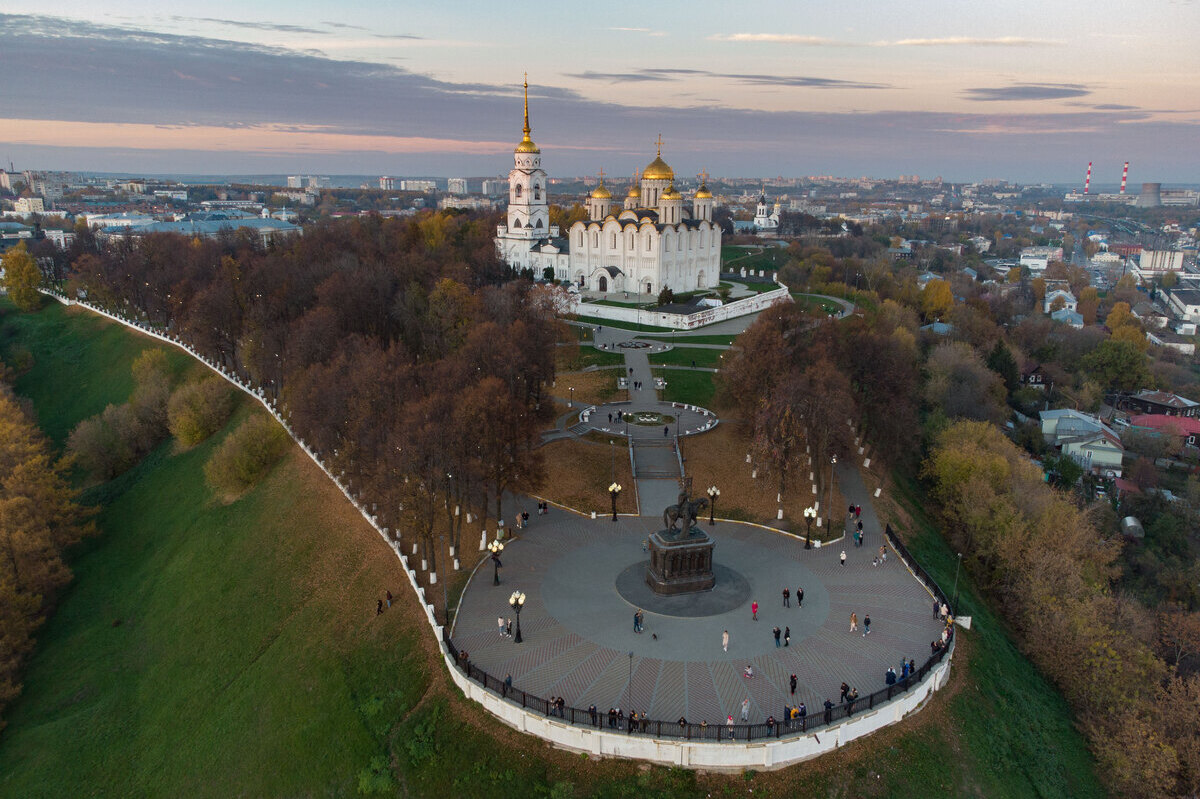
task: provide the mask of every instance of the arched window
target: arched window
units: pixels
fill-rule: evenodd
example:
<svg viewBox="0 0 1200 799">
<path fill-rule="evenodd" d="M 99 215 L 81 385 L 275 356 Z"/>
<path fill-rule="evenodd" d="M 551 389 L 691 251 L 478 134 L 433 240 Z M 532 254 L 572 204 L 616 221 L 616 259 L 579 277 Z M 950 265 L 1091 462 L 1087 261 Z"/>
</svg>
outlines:
<svg viewBox="0 0 1200 799">
<path fill-rule="evenodd" d="M 540 200 L 540 187 L 539 187 L 535 185 L 534 190 L 534 199 L 536 200 Z"/>
<path fill-rule="evenodd" d="M 650 253 L 652 246 L 652 237 L 650 233 L 646 233 L 646 251 Z"/>
<path fill-rule="evenodd" d="M 598 236 L 598 232 L 593 231 L 592 240 L 592 247 L 597 250 L 599 246 Z"/>
<path fill-rule="evenodd" d="M 577 239 L 576 243 L 578 247 L 583 247 L 584 241 L 584 234 L 582 229 L 578 231 L 576 239 Z"/>
<path fill-rule="evenodd" d="M 605 276 L 601 275 L 598 282 L 598 287 L 600 292 L 608 292 L 608 287 L 607 279 Z"/>
<path fill-rule="evenodd" d="M 536 222 L 536 228 L 540 230 L 541 229 L 543 228 L 543 223 L 541 219 L 539 217 Z"/>
<path fill-rule="evenodd" d="M 514 196 L 518 198 L 522 197 L 522 188 L 520 184 L 517 184 L 514 189 Z"/>
<path fill-rule="evenodd" d="M 610 245 L 611 249 L 615 250 L 617 246 L 617 237 L 615 232 L 611 236 L 611 243 Z"/>
</svg>

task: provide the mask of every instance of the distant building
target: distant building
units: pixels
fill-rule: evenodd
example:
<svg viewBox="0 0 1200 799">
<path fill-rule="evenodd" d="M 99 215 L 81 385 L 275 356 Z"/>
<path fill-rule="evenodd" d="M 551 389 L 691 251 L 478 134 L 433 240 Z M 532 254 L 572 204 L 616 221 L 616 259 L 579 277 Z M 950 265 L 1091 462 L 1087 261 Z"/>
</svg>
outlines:
<svg viewBox="0 0 1200 799">
<path fill-rule="evenodd" d="M 329 177 L 323 176 L 301 175 L 287 176 L 287 186 L 294 189 L 317 188 L 327 188 L 331 186 L 331 181 Z"/>
<path fill-rule="evenodd" d="M 1148 414 L 1200 418 L 1200 404 L 1172 393 L 1149 390 L 1143 390 L 1134 395 L 1121 398 L 1118 402 L 1118 407 L 1131 413 Z"/>
<path fill-rule="evenodd" d="M 1052 320 L 1066 324 L 1076 329 L 1082 329 L 1084 326 L 1084 321 L 1082 315 L 1075 311 L 1063 308 L 1049 314 Z"/>
<path fill-rule="evenodd" d="M 101 239 L 111 239 L 123 237 L 131 237 L 136 238 L 154 233 L 175 233 L 190 237 L 215 237 L 228 230 L 251 229 L 259 235 L 264 245 L 288 236 L 301 234 L 303 229 L 294 224 L 271 218 L 252 217 L 244 218 L 224 218 L 202 219 L 189 218 L 177 221 L 155 222 L 145 225 L 115 229 L 103 229 L 100 234 Z"/>
<path fill-rule="evenodd" d="M 490 210 L 496 207 L 496 201 L 490 198 L 478 197 L 446 196 L 441 199 L 438 206 L 443 209 L 484 210 Z"/>
<path fill-rule="evenodd" d="M 1145 414 L 1132 417 L 1129 421 L 1133 427 L 1179 436 L 1185 446 L 1195 447 L 1200 446 L 1200 419 L 1189 417 L 1170 416 L 1155 414 Z"/>
<path fill-rule="evenodd" d="M 777 201 L 769 211 L 764 189 L 760 194 L 756 208 L 756 213 L 753 222 L 756 229 L 761 232 L 772 232 L 777 230 L 779 225 L 780 205 Z"/>
<path fill-rule="evenodd" d="M 45 209 L 43 197 L 25 197 L 14 200 L 14 211 L 19 214 L 26 215 L 37 213 L 43 213 Z"/>
<path fill-rule="evenodd" d="M 508 190 L 508 181 L 503 179 L 489 179 L 482 182 L 482 193 L 487 196 L 497 196 L 506 194 Z"/>
<path fill-rule="evenodd" d="M 1043 436 L 1047 442 L 1080 464 L 1086 471 L 1099 473 L 1111 477 L 1120 477 L 1124 450 L 1118 435 L 1095 416 L 1070 409 L 1043 411 L 1039 414 Z"/>
<path fill-rule="evenodd" d="M 1200 322 L 1200 289 L 1172 289 L 1168 295 L 1168 308 L 1183 319 L 1192 322 Z"/>
<path fill-rule="evenodd" d="M 424 179 L 414 179 L 412 180 L 403 180 L 401 183 L 401 190 L 405 191 L 420 192 L 433 192 L 437 190 L 437 186 L 436 181 Z"/>
<path fill-rule="evenodd" d="M 381 176 L 378 180 L 378 185 L 381 190 L 390 191 L 396 190 L 396 186 L 397 182 L 395 178 L 388 176 Z"/>
<path fill-rule="evenodd" d="M 1059 301 L 1060 308 L 1073 312 L 1077 310 L 1077 299 L 1069 289 L 1065 288 L 1055 288 L 1046 292 L 1043 302 L 1043 313 L 1050 314 L 1056 302 Z"/>
<path fill-rule="evenodd" d="M 1155 250 L 1143 250 L 1139 256 L 1138 268 L 1142 273 L 1160 274 L 1170 271 L 1177 272 L 1183 270 L 1183 252 L 1179 251 Z"/>
<path fill-rule="evenodd" d="M 448 181 L 448 186 L 447 190 L 449 194 L 463 195 L 468 193 L 467 180 L 463 178 L 450 178 Z"/>
</svg>

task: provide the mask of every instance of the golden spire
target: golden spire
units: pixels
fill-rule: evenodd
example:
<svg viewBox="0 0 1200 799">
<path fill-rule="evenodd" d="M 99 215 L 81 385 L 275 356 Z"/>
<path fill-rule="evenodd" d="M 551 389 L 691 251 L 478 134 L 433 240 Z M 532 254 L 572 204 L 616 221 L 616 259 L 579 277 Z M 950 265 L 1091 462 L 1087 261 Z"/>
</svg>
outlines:
<svg viewBox="0 0 1200 799">
<path fill-rule="evenodd" d="M 529 122 L 528 97 L 528 88 L 527 73 L 525 73 L 525 79 L 523 84 L 524 92 L 524 115 L 523 138 L 516 148 L 515 152 L 520 153 L 540 153 L 540 150 L 530 137 L 531 130 Z"/>
<path fill-rule="evenodd" d="M 524 125 L 523 130 L 524 136 L 527 140 L 531 132 L 529 121 L 528 94 L 528 90 L 527 71 L 524 75 L 524 82 L 523 86 L 524 90 Z"/>
<path fill-rule="evenodd" d="M 657 136 L 657 143 L 656 141 L 657 149 L 656 156 L 661 158 L 661 147 L 663 143 L 661 133 Z"/>
</svg>

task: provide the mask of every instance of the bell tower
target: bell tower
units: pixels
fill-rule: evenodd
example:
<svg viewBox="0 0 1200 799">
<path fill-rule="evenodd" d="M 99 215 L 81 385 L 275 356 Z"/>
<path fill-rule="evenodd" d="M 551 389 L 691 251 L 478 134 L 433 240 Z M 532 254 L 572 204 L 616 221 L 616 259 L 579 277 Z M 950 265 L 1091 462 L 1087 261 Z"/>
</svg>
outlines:
<svg viewBox="0 0 1200 799">
<path fill-rule="evenodd" d="M 524 116 L 523 137 L 514 150 L 514 166 L 509 174 L 508 233 L 510 237 L 537 239 L 550 236 L 547 192 L 548 180 L 545 172 L 541 167 L 541 150 L 530 138 L 530 130 L 527 74 L 524 83 Z"/>
</svg>

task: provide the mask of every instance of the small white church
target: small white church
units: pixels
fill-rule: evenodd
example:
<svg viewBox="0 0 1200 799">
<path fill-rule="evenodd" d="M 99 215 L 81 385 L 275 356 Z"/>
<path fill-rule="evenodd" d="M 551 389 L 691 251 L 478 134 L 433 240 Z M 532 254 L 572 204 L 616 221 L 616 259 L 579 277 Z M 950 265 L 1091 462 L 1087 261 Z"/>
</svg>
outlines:
<svg viewBox="0 0 1200 799">
<path fill-rule="evenodd" d="M 496 245 L 499 256 L 514 269 L 531 269 L 537 278 L 549 267 L 556 279 L 574 284 L 581 290 L 610 294 L 625 293 L 658 294 L 664 287 L 679 292 L 717 287 L 719 280 L 721 249 L 721 228 L 712 222 L 713 196 L 703 182 L 685 207 L 685 197 L 674 187 L 675 172 L 661 159 L 661 136 L 656 157 L 634 180 L 623 202 L 617 202 L 603 181 L 586 197 L 588 220 L 575 222 L 564 237 L 549 221 L 546 172 L 541 168 L 540 148 L 531 140 L 526 81 L 524 136 L 514 151 L 514 168 L 510 171 L 507 223 L 497 227 Z"/>
</svg>

